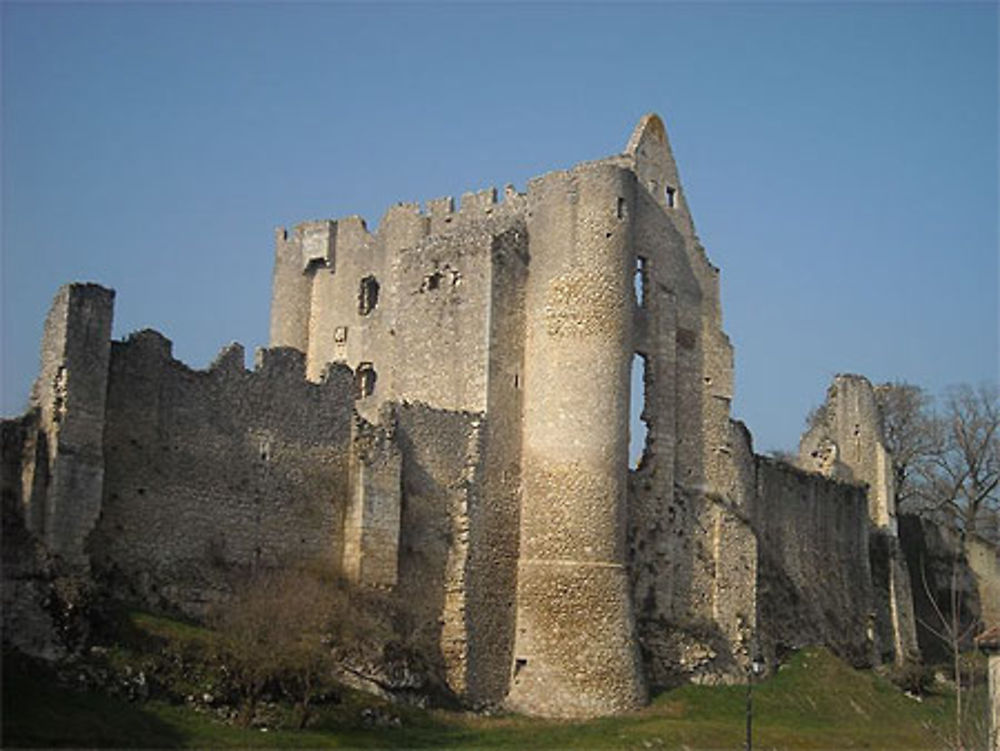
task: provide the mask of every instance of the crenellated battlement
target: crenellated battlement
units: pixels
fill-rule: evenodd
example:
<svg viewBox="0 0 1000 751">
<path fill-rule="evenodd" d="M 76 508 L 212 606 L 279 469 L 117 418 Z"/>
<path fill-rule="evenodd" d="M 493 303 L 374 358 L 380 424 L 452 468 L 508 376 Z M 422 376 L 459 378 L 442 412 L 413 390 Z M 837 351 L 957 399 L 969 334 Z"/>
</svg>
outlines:
<svg viewBox="0 0 1000 751">
<path fill-rule="evenodd" d="M 276 254 L 290 258 L 299 256 L 302 273 L 313 272 L 320 268 L 335 272 L 337 253 L 363 253 L 378 245 L 395 250 L 414 245 L 425 237 L 453 232 L 472 223 L 485 221 L 494 216 L 506 216 L 526 211 L 527 196 L 508 183 L 500 195 L 495 187 L 463 193 L 457 209 L 455 199 L 449 196 L 426 200 L 423 209 L 418 202 L 402 202 L 392 205 L 385 211 L 374 232 L 370 231 L 363 216 L 351 215 L 343 218 L 305 221 L 294 226 L 291 231 L 284 227 L 275 228 Z"/>
<path fill-rule="evenodd" d="M 170 369 L 187 377 L 225 379 L 281 379 L 291 384 L 298 382 L 309 388 L 338 388 L 353 401 L 353 372 L 341 363 L 328 363 L 317 384 L 306 380 L 306 354 L 294 347 L 260 347 L 255 349 L 252 369 L 245 366 L 246 351 L 242 344 L 234 342 L 224 346 L 206 368 L 195 368 L 173 357 L 173 341 L 159 331 L 147 328 L 132 333 L 120 340 L 110 342 L 114 357 L 131 362 L 133 368 Z"/>
</svg>

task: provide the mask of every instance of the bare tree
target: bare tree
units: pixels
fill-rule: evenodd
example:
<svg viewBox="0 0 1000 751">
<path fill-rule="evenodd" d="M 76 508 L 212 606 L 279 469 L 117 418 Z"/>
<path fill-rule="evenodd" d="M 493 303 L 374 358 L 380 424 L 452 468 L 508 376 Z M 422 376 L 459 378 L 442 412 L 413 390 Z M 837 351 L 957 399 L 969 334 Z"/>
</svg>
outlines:
<svg viewBox="0 0 1000 751">
<path fill-rule="evenodd" d="M 954 732 L 948 747 L 961 750 L 980 746 L 983 737 L 980 719 L 968 707 L 974 692 L 974 671 L 965 653 L 979 619 L 964 615 L 959 570 L 964 567 L 964 539 L 969 535 L 993 536 L 1000 502 L 1000 395 L 995 385 L 959 386 L 947 390 L 940 401 L 939 411 L 935 412 L 925 391 L 907 383 L 889 383 L 875 388 L 882 415 L 885 439 L 893 456 L 896 506 L 928 514 L 956 535 L 948 587 L 937 592 L 929 585 L 924 561 L 920 571 L 924 590 L 932 608 L 932 614 L 919 622 L 947 647 L 955 686 Z"/>
<path fill-rule="evenodd" d="M 304 728 L 309 716 L 311 701 L 332 670 L 334 663 L 334 649 L 353 639 L 366 625 L 352 601 L 350 587 L 338 580 L 306 567 L 259 572 L 248 577 L 237 587 L 233 597 L 215 610 L 213 622 L 218 634 L 221 655 L 227 667 L 232 683 L 242 700 L 240 722 L 246 726 L 252 721 L 259 699 L 269 687 L 274 687 L 296 703 L 299 711 L 298 726 Z"/>
<path fill-rule="evenodd" d="M 922 388 L 902 382 L 884 383 L 876 387 L 876 398 L 879 404 L 887 447 L 892 454 L 895 479 L 895 499 L 897 509 L 930 512 L 949 527 L 966 534 L 990 530 L 1000 505 L 1000 393 L 995 385 L 968 386 L 962 385 L 949 389 L 942 398 L 940 411 L 933 412 L 931 399 Z"/>
<path fill-rule="evenodd" d="M 974 668 L 962 659 L 972 635 L 980 629 L 981 623 L 978 618 L 963 619 L 962 589 L 959 584 L 959 574 L 961 551 L 957 549 L 952 558 L 950 575 L 945 602 L 929 583 L 927 577 L 926 562 L 922 561 L 920 573 L 924 591 L 933 609 L 933 617 L 931 621 L 920 619 L 923 626 L 946 646 L 951 660 L 951 667 L 955 688 L 954 736 L 949 739 L 949 748 L 958 751 L 978 747 L 982 734 L 981 723 L 969 715 L 967 704 L 974 688 Z"/>
<path fill-rule="evenodd" d="M 925 390 L 912 384 L 896 381 L 875 386 L 875 395 L 883 421 L 883 432 L 887 449 L 892 453 L 895 493 L 895 505 L 897 509 L 913 505 L 924 495 L 921 490 L 929 457 L 938 450 L 940 441 L 935 416 L 931 410 L 932 399 Z"/>
<path fill-rule="evenodd" d="M 1000 392 L 995 384 L 975 387 L 964 385 L 950 389 L 945 396 L 942 415 L 936 420 L 935 436 L 936 448 L 929 456 L 924 471 L 924 493 L 946 516 L 954 528 L 967 535 L 977 533 L 981 521 L 985 522 L 1000 506 Z"/>
</svg>

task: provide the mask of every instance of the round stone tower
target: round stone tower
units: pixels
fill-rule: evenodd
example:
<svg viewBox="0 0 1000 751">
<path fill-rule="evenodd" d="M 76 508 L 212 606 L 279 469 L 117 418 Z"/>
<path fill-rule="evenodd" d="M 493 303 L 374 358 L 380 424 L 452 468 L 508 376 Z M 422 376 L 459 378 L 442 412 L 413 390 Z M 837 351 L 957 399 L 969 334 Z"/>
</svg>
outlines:
<svg viewBox="0 0 1000 751">
<path fill-rule="evenodd" d="M 626 494 L 630 374 L 635 310 L 630 212 L 635 200 L 636 175 L 613 159 L 547 175 L 529 184 L 528 196 L 531 267 L 525 294 L 526 330 L 522 461 L 523 495 L 521 510 L 515 649 L 509 701 L 512 708 L 552 716 L 591 716 L 637 708 L 647 697 L 638 656 L 626 565 Z"/>
</svg>

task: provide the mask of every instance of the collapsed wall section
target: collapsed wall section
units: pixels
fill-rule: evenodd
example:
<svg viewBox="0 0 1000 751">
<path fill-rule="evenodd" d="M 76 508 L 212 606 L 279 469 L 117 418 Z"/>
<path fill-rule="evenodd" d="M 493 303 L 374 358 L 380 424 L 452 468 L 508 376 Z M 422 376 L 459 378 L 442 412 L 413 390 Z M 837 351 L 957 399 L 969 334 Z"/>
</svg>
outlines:
<svg viewBox="0 0 1000 751">
<path fill-rule="evenodd" d="M 261 350 L 254 371 L 244 370 L 242 346 L 232 345 L 205 371 L 194 371 L 172 358 L 170 342 L 155 331 L 144 331 L 112 346 L 105 435 L 107 457 L 102 515 L 90 547 L 95 567 L 113 581 L 154 604 L 169 604 L 198 615 L 226 588 L 230 575 L 255 567 L 307 562 L 334 569 L 340 566 L 343 515 L 348 495 L 347 484 L 353 410 L 352 376 L 345 367 L 332 367 L 319 385 L 305 380 L 303 354 L 293 349 Z"/>
<path fill-rule="evenodd" d="M 746 518 L 746 504 L 753 491 L 749 441 L 731 425 L 729 413 L 732 393 L 732 350 L 722 328 L 717 269 L 711 265 L 697 238 L 662 122 L 653 115 L 640 121 L 629 143 L 625 161 L 635 173 L 638 184 L 634 201 L 623 207 L 633 217 L 634 231 L 631 258 L 636 276 L 634 347 L 645 365 L 645 389 L 642 415 L 647 427 L 646 450 L 629 479 L 629 544 L 630 576 L 646 670 L 654 686 L 666 686 L 686 678 L 702 681 L 731 680 L 742 675 L 755 622 L 754 586 L 757 544 Z"/>
</svg>

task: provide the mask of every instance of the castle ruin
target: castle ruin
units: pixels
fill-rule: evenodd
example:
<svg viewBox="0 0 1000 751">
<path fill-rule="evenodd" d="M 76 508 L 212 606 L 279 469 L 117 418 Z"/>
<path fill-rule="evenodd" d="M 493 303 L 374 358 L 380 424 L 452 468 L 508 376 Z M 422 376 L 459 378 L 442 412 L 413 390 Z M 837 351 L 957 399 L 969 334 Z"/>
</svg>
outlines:
<svg viewBox="0 0 1000 751">
<path fill-rule="evenodd" d="M 821 642 L 858 665 L 908 659 L 917 649 L 909 575 L 899 545 L 891 469 L 870 384 L 858 376 L 838 376 L 822 422 L 803 438 L 801 469 L 754 454 L 748 429 L 731 419 L 733 351 L 722 325 L 718 273 L 698 240 L 662 121 L 652 114 L 641 119 L 622 154 L 537 177 L 525 190 L 466 194 L 457 209 L 450 198 L 393 206 L 372 233 L 360 217 L 309 222 L 277 231 L 269 344 L 248 372 L 239 345 L 228 347 L 206 371 L 195 371 L 172 358 L 170 341 L 152 330 L 111 342 L 113 292 L 92 284 L 61 289 L 46 324 L 40 373 L 27 416 L 4 424 L 4 498 L 16 506 L 25 527 L 53 557 L 117 584 L 135 598 L 199 615 L 225 594 L 224 570 L 308 560 L 341 572 L 359 584 L 394 591 L 414 616 L 420 643 L 439 663 L 450 689 L 470 706 L 501 705 L 529 713 L 576 718 L 639 708 L 652 690 L 681 680 L 737 682 L 758 652 L 772 662 L 787 649 Z M 635 362 L 643 367 L 646 443 L 638 466 L 629 468 L 630 375 Z M 15 633 L 25 608 L 7 607 L 5 631 Z"/>
</svg>

